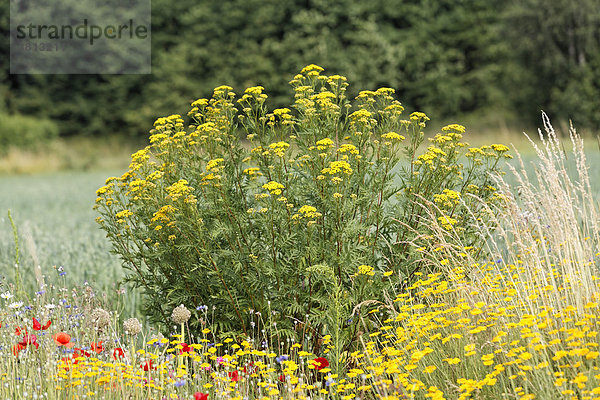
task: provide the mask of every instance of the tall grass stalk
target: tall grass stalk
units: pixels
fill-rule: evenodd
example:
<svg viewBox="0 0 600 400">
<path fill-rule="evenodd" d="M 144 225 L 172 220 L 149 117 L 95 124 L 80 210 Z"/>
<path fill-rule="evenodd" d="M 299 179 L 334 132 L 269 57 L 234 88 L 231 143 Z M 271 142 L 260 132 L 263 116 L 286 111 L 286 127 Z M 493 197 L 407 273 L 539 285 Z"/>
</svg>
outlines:
<svg viewBox="0 0 600 400">
<path fill-rule="evenodd" d="M 511 174 L 517 185 L 510 185 L 506 179 L 499 177 L 497 181 L 499 189 L 506 197 L 505 208 L 499 213 L 496 221 L 498 229 L 489 236 L 487 253 L 501 255 L 504 264 L 524 265 L 525 280 L 535 284 L 550 285 L 554 288 L 545 299 L 545 305 L 557 308 L 575 304 L 580 315 L 584 313 L 584 306 L 597 292 L 598 266 L 596 262 L 600 240 L 598 204 L 593 195 L 582 139 L 571 125 L 570 137 L 574 162 L 576 166 L 575 174 L 570 173 L 568 158 L 546 114 L 543 114 L 544 131 L 538 131 L 543 146 L 538 146 L 531 140 L 539 161 L 531 173 L 519 157 L 520 163 L 518 168 L 511 167 Z M 565 281 L 578 282 L 579 290 L 566 293 L 562 290 Z"/>
<path fill-rule="evenodd" d="M 494 207 L 482 202 L 472 210 L 472 222 L 484 240 L 482 249 L 459 244 L 457 233 L 439 224 L 434 203 L 422 198 L 418 205 L 430 211 L 421 222 L 431 226 L 430 247 L 418 249 L 423 253 L 422 262 L 433 272 L 407 287 L 390 305 L 396 310 L 395 317 L 381 322 L 380 330 L 370 334 L 371 340 L 363 342 L 372 370 L 386 369 L 373 380 L 379 394 L 387 394 L 392 386 L 408 398 L 501 398 L 507 396 L 523 399 L 544 398 L 595 398 L 600 392 L 598 338 L 600 324 L 596 316 L 600 293 L 598 266 L 600 257 L 599 215 L 597 202 L 593 197 L 582 139 L 572 126 L 570 132 L 573 157 L 569 160 L 547 116 L 543 114 L 544 130 L 539 132 L 542 145 L 530 141 L 538 157 L 531 172 L 520 157 L 518 165 L 505 176 L 497 175 L 494 179 L 504 201 Z M 382 355 L 397 355 L 398 361 L 381 362 Z M 482 209 L 487 209 L 488 219 L 478 219 Z M 572 172 L 569 162 L 577 167 Z M 391 349 L 387 343 L 396 343 Z"/>
</svg>

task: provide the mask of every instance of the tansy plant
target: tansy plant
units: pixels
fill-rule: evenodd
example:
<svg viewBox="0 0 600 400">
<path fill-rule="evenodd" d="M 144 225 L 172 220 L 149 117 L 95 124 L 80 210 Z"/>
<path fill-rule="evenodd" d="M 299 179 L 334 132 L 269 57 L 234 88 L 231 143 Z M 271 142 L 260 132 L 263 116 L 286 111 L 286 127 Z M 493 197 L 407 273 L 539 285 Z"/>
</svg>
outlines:
<svg viewBox="0 0 600 400">
<path fill-rule="evenodd" d="M 97 192 L 98 221 L 131 273 L 128 279 L 145 291 L 148 315 L 155 321 L 169 322 L 171 309 L 183 303 L 192 310 L 205 305 L 218 312 L 218 332 L 250 332 L 254 314 L 259 313 L 276 339 L 289 337 L 323 347 L 321 336 L 330 332 L 333 336 L 331 347 L 338 350 L 360 334 L 359 320 L 376 304 L 408 283 L 423 266 L 417 246 L 431 235 L 421 216 L 434 210 L 441 226 L 465 243 L 476 247 L 474 232 L 465 221 L 469 218 L 486 218 L 486 214 L 466 212 L 473 196 L 488 203 L 498 199 L 489 174 L 496 171 L 508 148 L 500 144 L 471 149 L 461 140 L 466 128 L 456 124 L 446 126 L 424 146 L 424 129 L 429 118 L 419 111 L 404 117 L 403 108 L 389 88 L 361 92 L 352 103 L 346 96 L 347 78 L 337 75 L 325 76 L 321 67 L 309 64 L 290 82 L 296 94 L 291 106 L 269 111 L 263 86 L 247 88 L 239 98 L 228 85 L 215 88 L 212 98 L 193 101 L 188 123 L 178 114 L 156 120 L 148 146 L 133 155 L 130 169 L 120 177 L 109 178 Z M 189 321 L 191 330 L 202 330 L 202 320 L 196 316 Z"/>
</svg>

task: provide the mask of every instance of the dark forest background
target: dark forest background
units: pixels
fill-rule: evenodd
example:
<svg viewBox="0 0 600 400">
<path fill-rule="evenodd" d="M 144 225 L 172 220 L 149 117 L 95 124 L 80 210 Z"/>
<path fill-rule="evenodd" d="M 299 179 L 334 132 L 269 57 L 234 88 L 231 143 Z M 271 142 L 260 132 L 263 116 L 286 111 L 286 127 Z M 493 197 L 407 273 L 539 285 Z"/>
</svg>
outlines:
<svg viewBox="0 0 600 400">
<path fill-rule="evenodd" d="M 14 141 L 20 135 L 89 135 L 122 135 L 135 137 L 146 134 L 155 118 L 170 113 L 185 113 L 194 99 L 210 95 L 214 86 L 229 84 L 239 93 L 247 86 L 265 85 L 273 108 L 290 100 L 291 92 L 287 82 L 305 65 L 312 63 L 324 66 L 328 73 L 347 75 L 353 91 L 387 86 L 396 89 L 399 98 L 408 110 L 421 110 L 438 120 L 465 118 L 473 120 L 536 125 L 541 110 L 548 112 L 554 120 L 572 120 L 579 128 L 597 131 L 600 127 L 600 6 L 597 0 L 527 0 L 511 1 L 489 0 L 301 0 L 152 0 L 152 75 L 9 75 L 9 9 L 7 0 L 0 10 L 0 137 Z"/>
</svg>

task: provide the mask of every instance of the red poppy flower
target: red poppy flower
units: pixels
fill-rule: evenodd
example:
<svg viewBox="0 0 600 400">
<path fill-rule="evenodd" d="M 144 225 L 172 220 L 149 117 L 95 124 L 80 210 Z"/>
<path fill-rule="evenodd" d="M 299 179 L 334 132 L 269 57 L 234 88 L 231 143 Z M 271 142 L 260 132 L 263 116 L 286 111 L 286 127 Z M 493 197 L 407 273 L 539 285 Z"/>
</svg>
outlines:
<svg viewBox="0 0 600 400">
<path fill-rule="evenodd" d="M 143 364 L 139 367 L 145 371 L 147 371 L 155 369 L 152 364 L 152 360 L 148 360 Z"/>
<path fill-rule="evenodd" d="M 91 346 L 91 350 L 96 352 L 97 353 L 101 353 L 103 350 L 102 341 L 98 341 L 100 342 L 92 342 L 90 348 Z"/>
<path fill-rule="evenodd" d="M 285 374 L 284 376 L 283 374 L 279 376 L 279 381 L 284 382 L 285 382 Z"/>
<path fill-rule="evenodd" d="M 122 348 L 118 347 L 113 350 L 113 357 L 115 360 L 124 358 L 125 356 L 125 354 Z"/>
<path fill-rule="evenodd" d="M 178 354 L 189 353 L 194 349 L 186 343 L 181 343 L 182 348 Z"/>
<path fill-rule="evenodd" d="M 327 367 L 330 365 L 327 359 L 323 357 L 318 357 L 312 360 L 312 364 L 314 365 L 317 370 L 322 370 L 322 369 Z"/>
<path fill-rule="evenodd" d="M 42 326 L 38 320 L 34 317 L 33 320 L 33 329 L 36 330 L 46 330 L 50 327 L 51 323 L 51 320 L 49 320 Z"/>
<path fill-rule="evenodd" d="M 228 375 L 231 379 L 231 381 L 236 382 L 240 381 L 239 372 L 236 370 L 232 372 L 228 372 Z"/>
<path fill-rule="evenodd" d="M 19 336 L 23 334 L 27 334 L 27 330 L 26 328 L 22 329 L 20 327 L 16 327 L 15 331 L 15 335 Z"/>
<path fill-rule="evenodd" d="M 37 349 L 39 346 L 36 335 L 30 334 L 25 334 L 22 339 L 20 343 L 18 344 L 24 347 L 28 345 L 34 345 Z"/>
<path fill-rule="evenodd" d="M 81 357 L 81 354 L 77 352 L 77 349 L 71 356 L 69 360 L 70 360 L 69 362 L 75 365 L 76 363 L 77 365 L 79 361 L 78 358 Z"/>
<path fill-rule="evenodd" d="M 72 356 L 73 360 L 74 359 L 81 357 L 90 357 L 91 355 L 90 353 L 80 348 L 74 348 L 74 352 Z"/>
<path fill-rule="evenodd" d="M 196 392 L 194 395 L 194 400 L 208 400 L 208 394 L 199 392 Z"/>
<path fill-rule="evenodd" d="M 62 346 L 64 346 L 68 348 L 72 348 L 75 344 L 71 342 L 71 336 L 66 333 L 62 332 L 59 332 L 53 335 L 52 336 L 52 337 L 57 345 Z"/>
<path fill-rule="evenodd" d="M 12 347 L 12 353 L 16 356 L 18 356 L 19 352 L 25 349 L 27 347 L 21 344 L 17 344 Z"/>
</svg>

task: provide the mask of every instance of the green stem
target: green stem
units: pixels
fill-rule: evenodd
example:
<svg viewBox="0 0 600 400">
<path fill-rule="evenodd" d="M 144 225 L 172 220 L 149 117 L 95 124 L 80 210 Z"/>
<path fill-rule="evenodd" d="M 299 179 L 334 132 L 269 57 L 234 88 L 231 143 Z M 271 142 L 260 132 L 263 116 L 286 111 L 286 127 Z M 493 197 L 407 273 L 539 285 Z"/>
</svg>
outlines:
<svg viewBox="0 0 600 400">
<path fill-rule="evenodd" d="M 184 343 L 185 341 L 185 328 L 184 323 L 181 323 L 181 342 Z M 183 355 L 180 351 L 180 353 L 178 356 L 178 368 L 182 368 L 181 367 L 183 364 Z"/>
<path fill-rule="evenodd" d="M 10 211 L 8 209 L 8 217 L 12 227 L 13 233 L 13 238 L 15 245 L 15 273 L 16 289 L 18 293 L 24 292 L 22 288 L 19 269 L 19 263 L 20 257 L 18 232 Z"/>
</svg>

